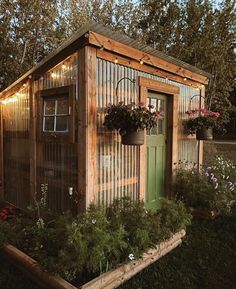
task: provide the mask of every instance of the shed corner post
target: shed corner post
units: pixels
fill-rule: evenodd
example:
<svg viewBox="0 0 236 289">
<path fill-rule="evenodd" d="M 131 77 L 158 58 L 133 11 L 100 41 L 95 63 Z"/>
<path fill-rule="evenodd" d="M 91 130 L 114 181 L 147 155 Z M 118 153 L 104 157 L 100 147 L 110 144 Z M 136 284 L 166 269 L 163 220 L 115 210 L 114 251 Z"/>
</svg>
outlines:
<svg viewBox="0 0 236 289">
<path fill-rule="evenodd" d="M 0 101 L 0 200 L 3 200 L 4 198 L 4 174 L 3 157 L 3 153 L 4 155 L 3 148 L 3 113 L 2 104 Z"/>
<path fill-rule="evenodd" d="M 204 152 L 203 154 L 204 145 L 202 140 L 198 140 L 198 170 L 200 170 L 201 166 L 203 163 L 203 156 Z M 199 104 L 200 108 L 204 108 L 205 104 L 204 102 L 205 98 L 205 86 L 202 86 L 201 90 L 200 88 L 200 102 Z"/>
<path fill-rule="evenodd" d="M 97 141 L 97 123 L 96 100 L 97 83 L 96 80 L 96 48 L 89 46 L 85 46 L 79 50 L 78 79 L 79 86 L 78 93 L 79 91 L 78 104 L 78 121 L 79 119 L 78 128 L 78 187 L 80 198 L 78 205 L 78 211 L 81 212 L 85 211 L 91 203 L 96 203 L 96 196 L 97 184 L 96 173 L 97 169 L 96 162 L 97 157 L 96 153 Z"/>
<path fill-rule="evenodd" d="M 146 199 L 146 130 L 145 132 L 145 143 L 140 148 L 139 168 L 139 199 L 145 201 Z M 146 104 L 147 99 L 148 95 L 148 91 L 147 89 L 143 84 L 142 86 L 142 81 L 141 77 L 138 77 L 139 93 L 139 101 L 144 103 Z"/>
<path fill-rule="evenodd" d="M 36 104 L 35 96 L 36 98 L 35 91 L 35 83 L 34 78 L 30 78 L 28 82 L 29 84 L 29 97 L 30 117 L 30 167 L 30 203 L 31 205 L 35 205 L 36 184 L 36 106 L 35 108 Z"/>
</svg>

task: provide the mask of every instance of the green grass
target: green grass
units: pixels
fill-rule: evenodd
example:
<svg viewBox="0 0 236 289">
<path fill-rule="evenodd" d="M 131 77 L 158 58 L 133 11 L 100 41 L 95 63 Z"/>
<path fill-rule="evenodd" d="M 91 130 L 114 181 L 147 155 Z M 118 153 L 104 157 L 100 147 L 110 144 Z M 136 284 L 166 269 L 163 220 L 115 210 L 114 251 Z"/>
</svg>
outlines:
<svg viewBox="0 0 236 289">
<path fill-rule="evenodd" d="M 236 289 L 236 209 L 233 216 L 221 217 L 213 221 L 194 221 L 192 226 L 187 230 L 187 235 L 182 245 L 140 273 L 119 288 L 122 289 L 213 289 Z M 5 259 L 1 258 L 0 275 L 0 288 L 9 289 L 38 289 L 36 285 L 31 282 L 18 271 L 12 264 L 8 263 Z"/>
<path fill-rule="evenodd" d="M 157 262 L 140 273 L 135 277 L 119 288 L 120 289 L 209 289 L 236 289 L 236 213 L 231 217 L 218 218 L 216 221 L 195 221 L 187 233 L 187 236 L 181 247 L 180 247 L 161 259 Z"/>
</svg>

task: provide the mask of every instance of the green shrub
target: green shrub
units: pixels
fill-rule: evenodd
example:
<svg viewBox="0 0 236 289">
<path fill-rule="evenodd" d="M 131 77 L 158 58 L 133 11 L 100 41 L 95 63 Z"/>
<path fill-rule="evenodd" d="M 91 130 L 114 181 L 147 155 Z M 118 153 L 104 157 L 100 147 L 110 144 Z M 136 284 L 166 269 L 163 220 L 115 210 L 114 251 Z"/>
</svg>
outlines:
<svg viewBox="0 0 236 289">
<path fill-rule="evenodd" d="M 143 251 L 148 248 L 169 237 L 177 231 L 187 226 L 190 221 L 189 215 L 181 202 L 174 203 L 173 201 L 163 200 L 160 207 L 157 211 L 147 211 L 143 202 L 135 202 L 128 198 L 124 198 L 120 200 L 115 200 L 113 204 L 107 208 L 91 205 L 87 212 L 77 217 L 74 217 L 68 213 L 61 215 L 39 207 L 27 211 L 26 213 L 4 222 L 0 222 L 0 243 L 8 242 L 12 243 L 37 260 L 45 270 L 61 276 L 70 281 L 80 279 L 88 275 L 90 276 L 104 272 L 122 262 L 129 259 L 139 258 Z"/>
<path fill-rule="evenodd" d="M 196 166 L 190 167 L 188 163 L 180 163 L 176 171 L 175 184 L 174 188 L 177 198 L 182 200 L 187 206 L 199 209 L 208 210 L 215 210 L 221 214 L 226 214 L 230 212 L 232 204 L 236 199 L 236 173 L 235 168 L 231 162 L 225 160 L 221 157 L 216 157 L 212 165 L 205 168 L 203 166 L 199 171 Z"/>
</svg>

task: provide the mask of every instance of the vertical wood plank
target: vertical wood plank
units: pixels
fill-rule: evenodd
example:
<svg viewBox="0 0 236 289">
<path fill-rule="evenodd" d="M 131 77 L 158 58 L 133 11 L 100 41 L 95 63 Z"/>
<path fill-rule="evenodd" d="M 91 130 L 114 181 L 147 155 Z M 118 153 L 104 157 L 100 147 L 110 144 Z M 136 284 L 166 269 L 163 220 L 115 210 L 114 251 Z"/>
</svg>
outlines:
<svg viewBox="0 0 236 289">
<path fill-rule="evenodd" d="M 92 47 L 86 46 L 79 50 L 79 97 L 78 101 L 79 113 L 79 122 L 78 145 L 78 187 L 81 198 L 78 205 L 79 205 L 78 209 L 83 212 L 88 207 L 90 203 L 96 201 L 96 143 L 97 145 L 96 126 L 97 117 L 96 108 L 96 49 Z"/>
<path fill-rule="evenodd" d="M 3 151 L 3 124 L 2 105 L 0 102 L 0 199 L 4 199 L 4 173 L 3 156 L 4 152 Z"/>
<path fill-rule="evenodd" d="M 36 151 L 36 105 L 35 96 L 36 98 L 35 91 L 35 83 L 33 79 L 32 79 L 30 80 L 29 81 L 29 97 L 30 117 L 30 145 L 30 203 L 31 205 L 35 205 L 36 181 L 36 158 L 37 160 Z"/>
<path fill-rule="evenodd" d="M 174 163 L 177 163 L 178 159 L 178 119 L 179 115 L 178 110 L 178 93 L 168 97 L 167 105 L 168 103 L 167 112 L 168 116 L 167 137 L 167 155 L 166 159 L 167 163 L 165 187 L 166 189 L 167 197 L 171 198 L 172 194 L 173 174 L 175 168 Z"/>
<path fill-rule="evenodd" d="M 145 201 L 146 199 L 146 164 L 146 138 L 145 136 L 144 145 L 140 146 L 140 150 L 139 167 L 139 199 Z M 140 86 L 140 102 L 143 102 L 146 106 L 146 103 L 148 95 L 148 91 L 146 87 L 142 86 Z M 146 131 L 145 129 L 145 133 L 146 135 Z"/>
<path fill-rule="evenodd" d="M 200 171 L 200 168 L 203 163 L 203 141 L 199 140 L 198 143 L 198 168 Z M 200 101 L 200 107 L 203 108 L 204 108 L 205 104 L 205 86 L 202 86 L 201 90 L 200 91 L 200 96 L 201 94 Z"/>
</svg>

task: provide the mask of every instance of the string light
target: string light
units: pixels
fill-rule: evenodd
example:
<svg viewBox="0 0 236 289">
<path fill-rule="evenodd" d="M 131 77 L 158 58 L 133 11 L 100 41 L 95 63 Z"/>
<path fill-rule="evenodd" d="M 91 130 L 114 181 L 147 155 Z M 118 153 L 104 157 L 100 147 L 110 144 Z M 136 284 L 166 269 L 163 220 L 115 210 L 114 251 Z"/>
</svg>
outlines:
<svg viewBox="0 0 236 289">
<path fill-rule="evenodd" d="M 52 72 L 51 73 L 51 77 L 54 78 L 56 77 L 56 73 Z"/>
<path fill-rule="evenodd" d="M 63 62 L 62 67 L 62 69 L 65 70 L 66 68 L 66 66 Z"/>
<path fill-rule="evenodd" d="M 143 65 L 143 61 L 144 60 L 140 59 L 140 64 Z"/>
<path fill-rule="evenodd" d="M 114 63 L 117 64 L 118 63 L 118 59 L 116 58 L 115 57 Z"/>
<path fill-rule="evenodd" d="M 187 78 L 185 76 L 183 80 L 186 81 L 187 81 Z"/>
</svg>

